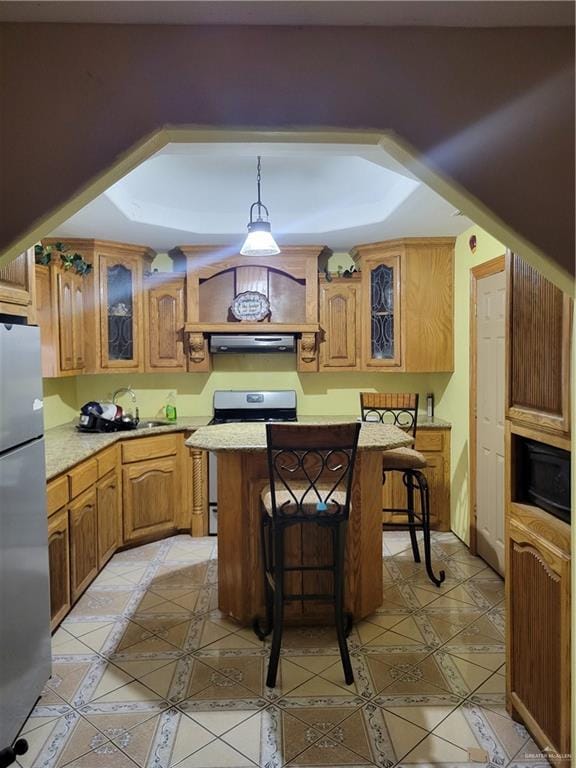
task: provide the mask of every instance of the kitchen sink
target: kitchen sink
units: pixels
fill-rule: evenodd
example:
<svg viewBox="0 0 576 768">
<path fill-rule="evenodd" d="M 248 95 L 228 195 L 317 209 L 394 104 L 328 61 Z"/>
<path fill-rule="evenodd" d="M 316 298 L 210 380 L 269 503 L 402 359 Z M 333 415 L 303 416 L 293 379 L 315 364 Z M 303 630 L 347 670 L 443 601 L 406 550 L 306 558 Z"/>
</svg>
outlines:
<svg viewBox="0 0 576 768">
<path fill-rule="evenodd" d="M 171 422 L 166 420 L 155 419 L 150 419 L 148 420 L 140 420 L 138 427 L 139 429 L 143 428 L 143 429 L 174 425 L 175 422 Z"/>
</svg>

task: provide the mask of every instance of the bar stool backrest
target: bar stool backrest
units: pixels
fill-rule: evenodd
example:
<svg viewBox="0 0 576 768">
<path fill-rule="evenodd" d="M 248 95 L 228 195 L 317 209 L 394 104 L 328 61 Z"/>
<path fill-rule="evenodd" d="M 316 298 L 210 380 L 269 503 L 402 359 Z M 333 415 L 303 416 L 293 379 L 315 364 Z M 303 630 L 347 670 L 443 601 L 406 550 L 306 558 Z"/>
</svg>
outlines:
<svg viewBox="0 0 576 768">
<path fill-rule="evenodd" d="M 299 522 L 323 519 L 327 522 L 348 519 L 349 515 L 352 478 L 361 423 L 346 423 L 333 425 L 308 425 L 266 424 L 268 464 L 273 518 L 286 521 Z"/>
<path fill-rule="evenodd" d="M 418 393 L 372 393 L 360 392 L 362 421 L 378 421 L 382 423 L 395 425 L 409 433 L 414 439 L 416 436 L 418 407 L 419 397 Z"/>
</svg>

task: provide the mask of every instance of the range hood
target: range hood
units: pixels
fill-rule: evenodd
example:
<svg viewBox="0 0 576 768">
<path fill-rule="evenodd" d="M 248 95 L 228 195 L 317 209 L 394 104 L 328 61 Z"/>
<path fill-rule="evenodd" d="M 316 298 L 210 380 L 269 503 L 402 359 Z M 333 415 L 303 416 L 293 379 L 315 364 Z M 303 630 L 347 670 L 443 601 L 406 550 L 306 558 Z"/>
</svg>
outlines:
<svg viewBox="0 0 576 768">
<path fill-rule="evenodd" d="M 274 352 L 296 352 L 296 346 L 295 336 L 291 334 L 210 334 L 209 349 L 211 353 L 251 353 Z"/>
</svg>

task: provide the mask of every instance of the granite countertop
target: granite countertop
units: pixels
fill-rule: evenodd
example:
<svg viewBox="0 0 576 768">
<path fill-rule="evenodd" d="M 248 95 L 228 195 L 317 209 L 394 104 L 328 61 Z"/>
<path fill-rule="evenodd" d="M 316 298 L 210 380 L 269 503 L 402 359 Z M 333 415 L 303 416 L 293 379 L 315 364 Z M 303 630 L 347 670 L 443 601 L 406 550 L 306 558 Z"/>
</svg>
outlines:
<svg viewBox="0 0 576 768">
<path fill-rule="evenodd" d="M 80 433 L 76 429 L 77 420 L 45 431 L 46 457 L 46 476 L 48 480 L 66 471 L 77 464 L 118 441 L 172 432 L 191 432 L 207 425 L 211 416 L 179 417 L 177 422 L 154 428 L 144 428 L 112 433 Z M 348 422 L 354 420 L 354 416 L 303 415 L 299 417 L 299 422 L 306 424 L 324 424 Z M 424 416 L 419 415 L 418 428 L 426 429 L 433 428 L 450 428 L 449 422 L 436 418 L 431 420 Z M 264 436 L 263 426 L 259 424 L 215 425 L 216 428 L 223 427 L 239 430 L 244 434 L 247 426 L 260 427 Z M 403 442 L 397 445 L 386 447 L 396 447 L 410 444 Z M 360 447 L 365 448 L 378 446 L 370 446 L 360 443 Z M 363 427 L 362 435 L 368 434 Z M 241 447 L 236 444 L 229 449 Z M 261 447 L 265 447 L 265 437 Z M 141 422 L 149 420 L 142 417 Z M 156 417 L 148 417 L 152 420 Z"/>
<path fill-rule="evenodd" d="M 48 480 L 62 473 L 98 452 L 120 440 L 133 439 L 171 432 L 189 432 L 207 424 L 211 416 L 179 418 L 176 422 L 157 427 L 136 429 L 110 433 L 83 433 L 76 430 L 77 420 L 45 431 L 46 476 Z M 141 418 L 142 422 L 155 419 L 149 416 L 149 419 Z"/>
<path fill-rule="evenodd" d="M 266 449 L 266 438 L 265 423 L 236 423 L 228 424 L 214 425 L 196 430 L 186 442 L 188 447 L 211 451 L 261 451 Z M 412 445 L 413 439 L 404 432 L 395 426 L 370 423 L 363 423 L 361 428 L 358 446 L 359 450 L 384 450 Z M 343 420 L 336 417 L 316 417 L 316 423 L 329 424 L 342 423 Z M 306 424 L 315 423 L 307 420 Z"/>
</svg>

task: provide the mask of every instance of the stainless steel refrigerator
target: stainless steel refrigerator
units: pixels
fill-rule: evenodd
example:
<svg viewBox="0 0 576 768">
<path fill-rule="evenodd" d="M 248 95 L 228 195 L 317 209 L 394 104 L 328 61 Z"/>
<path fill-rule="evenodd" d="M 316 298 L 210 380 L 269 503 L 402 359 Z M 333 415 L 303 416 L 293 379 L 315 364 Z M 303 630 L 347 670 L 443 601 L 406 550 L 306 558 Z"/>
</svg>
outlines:
<svg viewBox="0 0 576 768">
<path fill-rule="evenodd" d="M 39 328 L 0 322 L 0 750 L 10 745 L 18 733 L 51 673 L 50 618 L 47 517 L 46 509 L 41 366 Z"/>
</svg>

